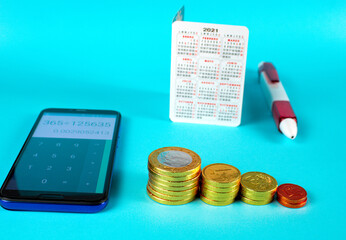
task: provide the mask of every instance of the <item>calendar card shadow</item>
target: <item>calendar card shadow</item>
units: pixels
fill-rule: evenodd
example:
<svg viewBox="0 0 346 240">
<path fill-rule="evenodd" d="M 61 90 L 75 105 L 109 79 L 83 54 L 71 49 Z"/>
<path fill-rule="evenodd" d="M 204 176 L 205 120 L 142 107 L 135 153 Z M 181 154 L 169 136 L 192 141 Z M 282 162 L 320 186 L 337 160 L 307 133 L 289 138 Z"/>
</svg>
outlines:
<svg viewBox="0 0 346 240">
<path fill-rule="evenodd" d="M 243 102 L 242 117 L 242 121 L 241 125 L 245 125 L 254 124 L 257 122 L 263 121 L 264 119 L 268 118 L 268 114 L 266 114 L 268 111 L 262 91 L 258 82 L 258 74 L 256 70 L 250 69 L 246 69 L 244 92 Z"/>
</svg>

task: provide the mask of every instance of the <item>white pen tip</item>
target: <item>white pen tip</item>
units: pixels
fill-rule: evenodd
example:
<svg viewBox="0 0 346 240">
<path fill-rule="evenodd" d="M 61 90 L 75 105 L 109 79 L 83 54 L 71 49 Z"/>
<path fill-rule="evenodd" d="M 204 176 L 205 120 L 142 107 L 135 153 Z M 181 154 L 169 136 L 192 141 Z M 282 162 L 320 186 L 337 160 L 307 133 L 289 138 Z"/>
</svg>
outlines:
<svg viewBox="0 0 346 240">
<path fill-rule="evenodd" d="M 280 130 L 284 135 L 293 140 L 294 139 L 296 138 L 298 129 L 297 128 L 297 124 L 295 120 L 291 118 L 287 118 L 287 119 L 282 120 L 279 125 Z"/>
</svg>

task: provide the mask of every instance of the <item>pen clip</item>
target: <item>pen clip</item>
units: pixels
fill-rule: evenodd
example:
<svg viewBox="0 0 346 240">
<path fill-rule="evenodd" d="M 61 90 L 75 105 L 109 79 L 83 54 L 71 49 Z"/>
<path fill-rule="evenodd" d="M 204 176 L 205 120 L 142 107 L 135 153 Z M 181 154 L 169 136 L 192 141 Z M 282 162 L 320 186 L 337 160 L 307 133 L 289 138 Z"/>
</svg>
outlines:
<svg viewBox="0 0 346 240">
<path fill-rule="evenodd" d="M 279 77 L 277 72 L 273 64 L 268 62 L 263 62 L 260 66 L 258 72 L 259 70 L 259 74 L 261 74 L 261 72 L 265 72 L 269 79 L 268 80 L 272 83 L 280 82 L 279 81 Z"/>
</svg>

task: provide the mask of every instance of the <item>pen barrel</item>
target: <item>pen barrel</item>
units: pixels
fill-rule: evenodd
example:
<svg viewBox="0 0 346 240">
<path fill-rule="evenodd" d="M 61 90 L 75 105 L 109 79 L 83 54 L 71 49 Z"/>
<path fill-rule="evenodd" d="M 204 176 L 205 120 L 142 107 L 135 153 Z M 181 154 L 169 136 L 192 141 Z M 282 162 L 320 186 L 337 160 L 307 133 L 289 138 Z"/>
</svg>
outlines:
<svg viewBox="0 0 346 240">
<path fill-rule="evenodd" d="M 264 72 L 264 71 L 260 73 L 260 84 L 266 99 L 269 109 L 272 110 L 273 104 L 276 101 L 288 101 L 289 103 L 289 99 L 283 87 L 282 83 L 278 81 L 276 82 L 272 82 L 269 78 L 266 72 Z"/>
<path fill-rule="evenodd" d="M 289 101 L 274 101 L 272 105 L 272 111 L 273 117 L 279 131 L 281 132 L 280 127 L 280 122 L 285 119 L 288 118 L 294 119 L 297 123 L 297 119 L 296 117 Z"/>
<path fill-rule="evenodd" d="M 297 120 L 286 93 L 281 82 L 280 83 L 279 77 L 275 68 L 272 63 L 264 62 L 259 65 L 259 82 L 264 93 L 266 100 L 271 111 L 272 111 L 273 117 L 279 131 L 281 132 L 280 127 L 280 122 L 285 119 L 288 118 L 294 119 L 297 123 Z"/>
</svg>

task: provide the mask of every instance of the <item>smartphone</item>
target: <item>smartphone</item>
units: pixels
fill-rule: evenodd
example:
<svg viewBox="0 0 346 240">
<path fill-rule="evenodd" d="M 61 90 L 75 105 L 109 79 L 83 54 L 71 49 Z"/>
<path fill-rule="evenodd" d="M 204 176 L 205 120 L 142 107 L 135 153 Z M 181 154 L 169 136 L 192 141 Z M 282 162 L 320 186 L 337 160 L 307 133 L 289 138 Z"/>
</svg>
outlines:
<svg viewBox="0 0 346 240">
<path fill-rule="evenodd" d="M 45 109 L 40 113 L 21 150 L 0 190 L 0 203 L 3 208 L 13 210 L 51 211 L 74 212 L 97 212 L 101 210 L 107 205 L 110 187 L 121 117 L 120 113 L 115 111 L 103 110 L 59 109 Z"/>
</svg>

